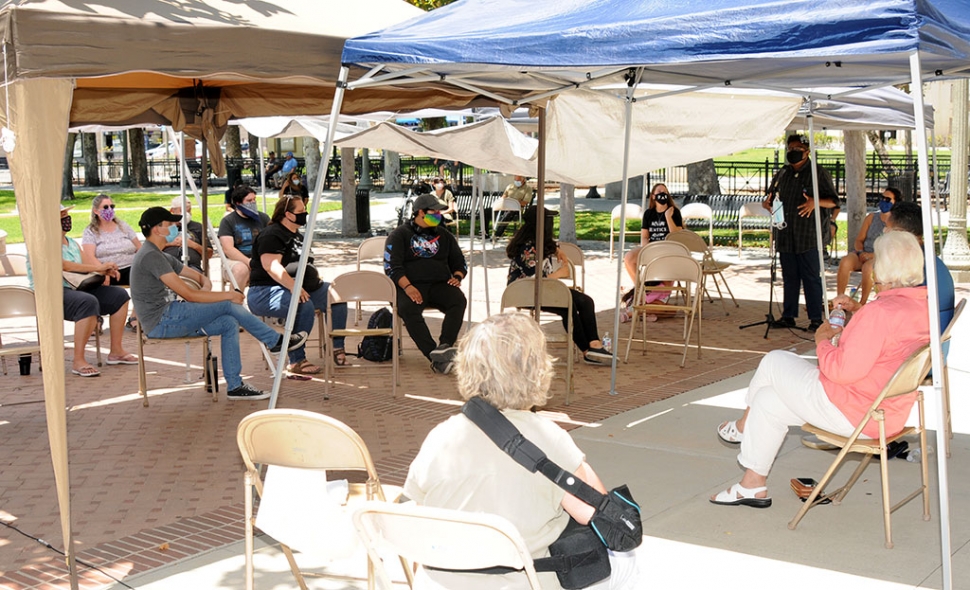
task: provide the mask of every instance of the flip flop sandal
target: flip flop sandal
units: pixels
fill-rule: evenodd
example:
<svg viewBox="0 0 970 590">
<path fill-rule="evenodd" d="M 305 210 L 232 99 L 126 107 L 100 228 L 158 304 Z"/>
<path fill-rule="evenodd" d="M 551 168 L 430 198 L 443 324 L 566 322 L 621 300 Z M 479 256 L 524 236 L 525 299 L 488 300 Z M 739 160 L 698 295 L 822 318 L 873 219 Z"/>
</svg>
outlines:
<svg viewBox="0 0 970 590">
<path fill-rule="evenodd" d="M 320 373 L 321 369 L 305 360 L 290 365 L 287 369 L 288 372 L 299 375 L 315 375 Z"/>
<path fill-rule="evenodd" d="M 81 377 L 96 377 L 100 376 L 100 372 L 95 367 L 91 366 L 87 366 L 80 369 L 72 369 L 72 373 Z"/>
<path fill-rule="evenodd" d="M 335 367 L 343 367 L 347 365 L 347 361 L 346 352 L 344 348 L 338 348 L 333 350 L 333 359 Z"/>
<path fill-rule="evenodd" d="M 741 505 L 756 508 L 767 508 L 771 506 L 772 502 L 771 498 L 755 498 L 755 494 L 768 490 L 765 486 L 751 489 L 745 488 L 738 483 L 733 485 L 730 489 L 718 493 L 715 497 L 710 499 L 710 502 L 718 505 L 735 506 Z"/>
<path fill-rule="evenodd" d="M 106 362 L 109 365 L 138 365 L 138 360 L 136 356 L 130 353 L 122 357 L 116 358 L 112 358 L 109 356 Z"/>
<path fill-rule="evenodd" d="M 718 426 L 717 433 L 720 439 L 726 443 L 731 444 L 738 444 L 742 442 L 743 437 L 743 433 L 737 429 L 737 421 L 727 421 Z"/>
</svg>

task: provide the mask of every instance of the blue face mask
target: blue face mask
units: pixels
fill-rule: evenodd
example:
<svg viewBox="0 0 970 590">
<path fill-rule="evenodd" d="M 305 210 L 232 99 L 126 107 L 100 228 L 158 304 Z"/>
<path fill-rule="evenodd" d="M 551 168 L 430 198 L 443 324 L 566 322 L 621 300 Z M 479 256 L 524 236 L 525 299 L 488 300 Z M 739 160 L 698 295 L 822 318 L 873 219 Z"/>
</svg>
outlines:
<svg viewBox="0 0 970 590">
<path fill-rule="evenodd" d="M 894 203 L 888 200 L 884 199 L 880 199 L 878 206 L 880 213 L 886 213 L 890 212 L 894 205 Z"/>
<path fill-rule="evenodd" d="M 179 233 L 179 229 L 177 225 L 170 225 L 169 228 L 168 233 L 165 237 L 166 243 L 170 243 L 174 241 L 178 237 Z"/>
</svg>

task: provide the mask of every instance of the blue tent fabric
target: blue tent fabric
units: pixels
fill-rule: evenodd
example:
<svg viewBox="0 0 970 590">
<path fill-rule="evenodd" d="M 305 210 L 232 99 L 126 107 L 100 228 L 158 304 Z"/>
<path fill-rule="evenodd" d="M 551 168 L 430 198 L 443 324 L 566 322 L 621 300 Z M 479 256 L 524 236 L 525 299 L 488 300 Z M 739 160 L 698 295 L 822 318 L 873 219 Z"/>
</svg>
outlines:
<svg viewBox="0 0 970 590">
<path fill-rule="evenodd" d="M 648 66 L 647 81 L 673 81 L 689 63 L 691 73 L 714 80 L 763 72 L 765 63 L 745 63 L 763 58 L 783 59 L 778 70 L 805 67 L 816 68 L 819 78 L 877 84 L 883 75 L 896 79 L 899 73 L 881 71 L 888 62 L 898 64 L 900 56 L 919 50 L 926 71 L 944 70 L 947 74 L 967 67 L 970 60 L 970 4 L 965 0 L 660 0 L 562 0 L 555 2 L 528 0 L 462 0 L 379 32 L 347 40 L 341 60 L 346 64 L 429 65 L 431 71 L 442 73 L 469 71 L 467 65 L 487 65 L 489 70 L 521 68 L 565 70 L 614 66 Z M 841 65 L 818 60 L 840 55 Z M 702 62 L 710 62 L 710 69 L 694 69 Z M 778 74 L 778 82 L 784 82 L 786 74 Z"/>
</svg>

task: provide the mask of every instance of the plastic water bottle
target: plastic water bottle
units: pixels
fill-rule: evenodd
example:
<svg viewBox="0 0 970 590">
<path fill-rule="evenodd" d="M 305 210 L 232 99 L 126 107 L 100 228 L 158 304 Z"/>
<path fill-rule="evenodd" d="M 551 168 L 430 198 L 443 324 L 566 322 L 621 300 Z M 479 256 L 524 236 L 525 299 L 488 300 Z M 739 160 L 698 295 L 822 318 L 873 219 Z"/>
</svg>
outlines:
<svg viewBox="0 0 970 590">
<path fill-rule="evenodd" d="M 604 349 L 608 351 L 612 352 L 612 340 L 609 332 L 606 332 L 601 342 Z"/>
<path fill-rule="evenodd" d="M 915 463 L 920 463 L 922 458 L 922 454 L 920 449 L 914 449 L 907 454 L 906 459 L 908 462 Z M 925 447 L 927 458 L 934 453 L 933 447 L 929 445 Z"/>
<path fill-rule="evenodd" d="M 829 315 L 829 322 L 832 327 L 844 328 L 846 321 L 846 314 L 841 305 L 837 305 Z M 831 340 L 832 346 L 837 346 L 841 333 L 834 335 Z"/>
</svg>

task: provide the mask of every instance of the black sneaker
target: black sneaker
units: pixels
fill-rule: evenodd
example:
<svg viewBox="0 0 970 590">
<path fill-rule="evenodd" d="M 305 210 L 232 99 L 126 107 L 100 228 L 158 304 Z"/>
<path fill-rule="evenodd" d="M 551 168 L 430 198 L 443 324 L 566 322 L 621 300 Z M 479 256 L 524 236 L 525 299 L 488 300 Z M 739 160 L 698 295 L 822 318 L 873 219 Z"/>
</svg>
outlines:
<svg viewBox="0 0 970 590">
<path fill-rule="evenodd" d="M 794 318 L 788 317 L 783 317 L 779 319 L 772 322 L 771 325 L 772 328 L 792 328 L 796 327 Z"/>
<path fill-rule="evenodd" d="M 430 359 L 434 362 L 444 363 L 453 361 L 457 353 L 457 349 L 454 345 L 442 342 L 434 350 L 430 352 Z"/>
<path fill-rule="evenodd" d="M 612 353 L 603 348 L 595 348 L 597 349 L 590 348 L 584 356 L 588 359 L 594 359 L 603 363 L 612 364 L 613 357 Z M 600 362 L 595 364 L 601 364 Z"/>
<path fill-rule="evenodd" d="M 813 333 L 823 324 L 822 320 L 811 320 L 809 325 L 807 329 L 808 329 L 809 332 L 813 332 Z"/>
<path fill-rule="evenodd" d="M 287 347 L 287 351 L 292 351 L 298 348 L 304 344 L 308 337 L 307 332 L 301 332 L 292 333 L 289 340 L 289 346 Z M 283 337 L 281 333 L 276 344 L 268 350 L 275 354 L 281 352 L 283 341 Z"/>
<path fill-rule="evenodd" d="M 433 373 L 439 374 L 446 375 L 450 374 L 452 370 L 454 365 L 453 361 L 450 360 L 446 361 L 431 361 L 431 369 Z"/>
<path fill-rule="evenodd" d="M 270 398 L 272 394 L 257 389 L 244 382 L 241 386 L 228 392 L 226 397 L 230 400 L 262 400 Z"/>
</svg>

